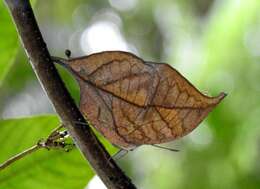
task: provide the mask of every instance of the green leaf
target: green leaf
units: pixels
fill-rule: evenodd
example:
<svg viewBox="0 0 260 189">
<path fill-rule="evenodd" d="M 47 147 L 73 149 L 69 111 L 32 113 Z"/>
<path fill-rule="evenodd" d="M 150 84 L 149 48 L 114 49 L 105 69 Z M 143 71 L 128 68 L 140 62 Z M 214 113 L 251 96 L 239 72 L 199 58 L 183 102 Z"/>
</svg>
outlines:
<svg viewBox="0 0 260 189">
<path fill-rule="evenodd" d="M 90 167 L 79 151 L 76 148 L 69 152 L 65 152 L 64 150 L 58 150 L 50 149 L 52 150 L 41 149 L 34 153 L 14 163 L 0 172 L 0 189 L 6 189 L 12 188 L 15 189 L 31 189 L 29 188 L 49 189 L 84 188 L 87 184 L 94 174 Z M 59 119 L 55 116 L 40 116 L 38 117 L 4 120 L 0 121 L 0 138 L 1 150 L 0 161 L 1 163 L 16 154 L 36 144 L 39 139 L 47 137 L 53 129 L 59 125 Z M 105 142 L 110 151 L 115 151 L 115 148 Z"/>
<path fill-rule="evenodd" d="M 8 11 L 4 3 L 2 1 L 0 4 L 0 22 L 2 27 L 0 27 L 0 76 L 0 86 L 9 69 L 10 69 L 14 61 L 17 50 L 18 43 L 17 36 L 15 28 Z"/>
</svg>

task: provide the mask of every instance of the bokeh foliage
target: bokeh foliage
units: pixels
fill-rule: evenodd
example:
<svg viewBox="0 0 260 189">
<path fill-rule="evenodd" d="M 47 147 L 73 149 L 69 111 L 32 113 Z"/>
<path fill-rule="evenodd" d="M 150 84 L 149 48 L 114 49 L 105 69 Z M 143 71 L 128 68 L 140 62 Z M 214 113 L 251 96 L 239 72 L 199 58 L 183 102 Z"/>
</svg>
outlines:
<svg viewBox="0 0 260 189">
<path fill-rule="evenodd" d="M 222 1 L 212 0 L 179 0 L 175 1 L 169 0 L 159 1 L 143 0 L 138 2 L 132 9 L 124 10 L 117 7 L 117 0 L 109 0 L 85 1 L 81 0 L 73 1 L 46 0 L 37 2 L 35 11 L 39 24 L 51 53 L 57 56 L 64 56 L 64 49 L 70 48 L 74 57 L 86 54 L 79 44 L 80 38 L 85 29 L 99 21 L 113 21 L 118 27 L 126 43 L 134 46 L 138 55 L 147 60 L 170 63 L 201 90 L 216 96 L 221 91 L 228 93 L 227 97 L 191 135 L 166 145 L 182 150 L 177 153 L 168 152 L 150 147 L 141 147 L 130 153 L 120 161 L 121 166 L 139 187 L 151 189 L 155 188 L 170 189 L 175 188 L 210 189 L 229 189 L 260 188 L 259 144 L 260 134 L 260 100 L 259 96 L 260 88 L 260 64 L 259 60 L 260 52 L 260 1 L 256 0 L 239 1 L 235 0 Z M 21 186 L 43 188 L 63 188 L 60 181 L 53 182 L 53 175 L 59 175 L 57 179 L 67 178 L 69 186 L 83 188 L 93 175 L 88 166 L 76 150 L 69 153 L 54 151 L 47 152 L 43 150 L 19 162 L 4 173 L 0 173 L 0 188 L 17 188 Z M 0 113 L 3 119 L 7 119 L 11 102 L 19 100 L 19 94 L 30 94 L 30 89 L 38 85 L 37 80 L 28 63 L 22 48 L 18 45 L 15 31 L 4 5 L 0 4 L 0 35 L 1 39 L 0 46 L 0 96 Z M 30 146 L 39 138 L 46 136 L 58 123 L 57 118 L 48 116 L 22 119 L 11 119 L 0 121 L 0 140 L 3 147 L 0 157 L 1 161 L 25 148 Z M 74 98 L 78 101 L 78 88 L 74 80 L 64 70 L 59 69 Z M 30 169 L 26 170 L 24 174 L 20 175 L 18 170 L 30 164 Z M 5 178 L 9 174 L 13 175 L 2 184 L 1 178 Z M 34 97 L 27 103 L 27 108 L 32 105 Z M 48 156 L 48 161 L 41 161 L 45 157 Z M 12 106 L 15 111 L 18 106 Z M 30 177 L 36 178 L 34 182 Z M 45 98 L 44 103 L 49 103 Z M 102 35 L 106 35 L 105 29 Z"/>
<path fill-rule="evenodd" d="M 0 53 L 1 51 L 0 58 L 0 87 L 1 85 L 3 80 L 11 66 L 15 58 L 15 54 L 17 50 L 17 37 L 14 25 L 13 24 L 10 16 L 6 8 L 3 3 L 2 1 L 0 4 L 0 20 L 1 24 L 0 31 L 0 42 L 1 40 L 0 47 Z"/>
</svg>

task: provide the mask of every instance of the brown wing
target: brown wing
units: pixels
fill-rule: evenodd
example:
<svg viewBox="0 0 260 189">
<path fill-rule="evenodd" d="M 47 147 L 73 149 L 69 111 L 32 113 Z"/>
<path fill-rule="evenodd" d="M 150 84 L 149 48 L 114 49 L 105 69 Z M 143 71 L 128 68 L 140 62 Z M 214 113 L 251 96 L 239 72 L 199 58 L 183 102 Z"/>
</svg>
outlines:
<svg viewBox="0 0 260 189">
<path fill-rule="evenodd" d="M 130 148 L 144 144 L 156 144 L 170 141 L 185 135 L 192 131 L 225 96 L 223 93 L 214 98 L 203 95 L 179 73 L 167 64 L 148 63 L 129 53 L 117 51 L 99 53 L 84 57 L 70 60 L 68 64 L 76 75 L 80 84 L 81 94 L 80 109 L 98 130 L 109 140 L 114 144 L 123 148 Z"/>
</svg>

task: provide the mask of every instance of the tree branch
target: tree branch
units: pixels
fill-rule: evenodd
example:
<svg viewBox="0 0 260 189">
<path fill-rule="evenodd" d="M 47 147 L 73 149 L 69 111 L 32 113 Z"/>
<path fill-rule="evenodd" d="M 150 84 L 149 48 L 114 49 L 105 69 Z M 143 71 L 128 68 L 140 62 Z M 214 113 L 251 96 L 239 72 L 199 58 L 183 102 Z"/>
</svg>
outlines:
<svg viewBox="0 0 260 189">
<path fill-rule="evenodd" d="M 34 71 L 47 94 L 60 118 L 84 156 L 92 166 L 101 179 L 109 189 L 135 189 L 136 187 L 132 184 L 130 180 L 122 171 L 113 160 L 94 134 L 84 119 L 64 85 L 52 61 L 49 53 L 38 26 L 29 2 L 29 0 L 5 0 L 18 30 L 21 40 L 29 58 Z M 77 123 L 82 122 L 87 125 Z"/>
</svg>

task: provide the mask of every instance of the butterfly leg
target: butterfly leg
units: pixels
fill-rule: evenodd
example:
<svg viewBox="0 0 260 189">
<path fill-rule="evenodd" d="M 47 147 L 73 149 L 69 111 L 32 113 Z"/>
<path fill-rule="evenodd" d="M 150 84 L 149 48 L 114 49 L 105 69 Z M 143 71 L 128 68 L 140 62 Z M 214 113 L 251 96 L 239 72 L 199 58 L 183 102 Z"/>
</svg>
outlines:
<svg viewBox="0 0 260 189">
<path fill-rule="evenodd" d="M 175 152 L 179 152 L 179 150 L 165 147 L 154 144 L 151 144 L 152 146 L 158 148 L 166 150 Z"/>
</svg>

